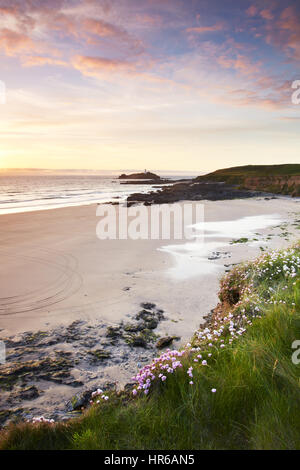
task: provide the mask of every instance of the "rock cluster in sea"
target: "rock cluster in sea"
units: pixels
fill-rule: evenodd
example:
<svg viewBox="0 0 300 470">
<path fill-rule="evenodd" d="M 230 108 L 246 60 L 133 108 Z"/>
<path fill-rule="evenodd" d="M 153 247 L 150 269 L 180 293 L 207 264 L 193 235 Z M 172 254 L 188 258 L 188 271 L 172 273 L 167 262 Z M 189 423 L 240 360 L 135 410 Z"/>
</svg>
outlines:
<svg viewBox="0 0 300 470">
<path fill-rule="evenodd" d="M 127 197 L 127 205 L 130 206 L 136 203 L 144 203 L 144 205 L 171 203 L 187 200 L 191 200 L 195 201 L 200 200 L 210 200 L 214 201 L 219 200 L 228 200 L 238 198 L 247 198 L 259 195 L 260 193 L 253 191 L 239 189 L 234 186 L 221 183 L 199 183 L 192 180 L 178 183 L 163 188 L 157 191 L 152 191 L 148 193 L 134 193 Z"/>
</svg>

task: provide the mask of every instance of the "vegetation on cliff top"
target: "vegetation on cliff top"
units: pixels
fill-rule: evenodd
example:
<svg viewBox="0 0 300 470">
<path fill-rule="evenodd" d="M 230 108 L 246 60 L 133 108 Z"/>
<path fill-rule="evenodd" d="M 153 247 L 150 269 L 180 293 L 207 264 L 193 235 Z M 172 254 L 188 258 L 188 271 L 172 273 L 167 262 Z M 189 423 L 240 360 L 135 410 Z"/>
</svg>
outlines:
<svg viewBox="0 0 300 470">
<path fill-rule="evenodd" d="M 217 181 L 227 181 L 233 178 L 263 177 L 278 176 L 300 176 L 300 164 L 284 164 L 280 165 L 250 165 L 234 167 L 217 170 L 214 172 L 201 176 L 196 179 L 200 180 L 207 179 Z"/>
<path fill-rule="evenodd" d="M 196 178 L 196 181 L 201 182 L 209 181 L 220 182 L 224 182 L 228 184 L 238 185 L 242 189 L 248 189 L 273 193 L 275 194 L 290 195 L 294 197 L 300 197 L 300 164 L 284 164 L 282 165 L 251 165 L 222 169 Z"/>
<path fill-rule="evenodd" d="M 5 449 L 219 449 L 300 449 L 300 431 L 299 354 L 293 350 L 293 345 L 300 337 L 300 246 L 278 252 L 265 253 L 255 261 L 237 266 L 221 280 L 220 302 L 208 324 L 196 332 L 190 343 L 180 351 L 166 351 L 135 376 L 136 386 L 129 392 L 103 394 L 99 389 L 92 398 L 93 405 L 80 418 L 64 423 L 50 423 L 41 418 L 35 422 L 12 425 L 0 434 L 0 448 Z"/>
</svg>

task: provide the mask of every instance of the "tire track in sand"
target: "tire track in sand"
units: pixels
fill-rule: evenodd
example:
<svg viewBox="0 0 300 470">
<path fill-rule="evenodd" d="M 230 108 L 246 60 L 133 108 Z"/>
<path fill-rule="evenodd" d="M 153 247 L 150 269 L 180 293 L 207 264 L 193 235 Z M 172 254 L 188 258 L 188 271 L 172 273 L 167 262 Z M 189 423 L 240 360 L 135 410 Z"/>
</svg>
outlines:
<svg viewBox="0 0 300 470">
<path fill-rule="evenodd" d="M 58 303 L 68 298 L 76 293 L 80 288 L 82 284 L 82 278 L 77 271 L 78 263 L 76 258 L 72 255 L 51 249 L 39 248 L 34 248 L 34 256 L 12 253 L 0 249 L 0 256 L 12 259 L 22 259 L 29 264 L 40 265 L 42 269 L 50 269 L 58 272 L 58 274 L 54 281 L 45 285 L 22 294 L 5 297 L 0 297 L 0 316 L 29 312 L 40 309 L 44 309 L 50 306 Z"/>
</svg>

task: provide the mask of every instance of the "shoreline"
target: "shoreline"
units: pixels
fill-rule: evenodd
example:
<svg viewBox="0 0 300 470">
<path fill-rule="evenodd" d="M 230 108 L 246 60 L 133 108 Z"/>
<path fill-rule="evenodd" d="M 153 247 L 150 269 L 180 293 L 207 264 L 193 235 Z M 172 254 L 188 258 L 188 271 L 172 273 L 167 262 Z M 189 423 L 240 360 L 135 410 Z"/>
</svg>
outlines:
<svg viewBox="0 0 300 470">
<path fill-rule="evenodd" d="M 143 302 L 154 303 L 156 309 L 163 310 L 165 318 L 153 331 L 156 337 L 175 336 L 182 338 L 173 344 L 178 347 L 190 338 L 204 318 L 217 305 L 217 296 L 220 276 L 234 264 L 254 258 L 262 250 L 287 246 L 298 235 L 296 226 L 291 225 L 300 218 L 295 215 L 299 207 L 296 199 L 279 198 L 267 201 L 262 198 L 228 201 L 205 201 L 205 222 L 236 220 L 240 217 L 278 213 L 282 218 L 281 226 L 260 230 L 259 242 L 235 243 L 229 246 L 229 240 L 224 237 L 224 246 L 219 248 L 221 255 L 207 261 L 217 267 L 212 273 L 205 272 L 183 279 L 176 279 L 169 274 L 177 264 L 171 255 L 159 249 L 170 244 L 164 240 L 115 241 L 111 240 L 104 243 L 96 238 L 96 205 L 41 212 L 5 215 L 7 219 L 1 231 L 1 249 L 3 262 L 0 268 L 1 306 L 3 313 L 3 297 L 14 297 L 12 305 L 31 307 L 34 301 L 36 309 L 0 316 L 0 338 L 13 336 L 12 349 L 13 353 L 7 364 L 15 358 L 16 362 L 32 360 L 40 361 L 49 374 L 27 385 L 34 386 L 41 392 L 37 397 L 34 389 L 27 391 L 28 399 L 21 399 L 20 394 L 25 385 L 13 387 L 12 402 L 6 404 L 15 409 L 26 406 L 29 413 L 38 414 L 40 410 L 57 410 L 58 415 L 64 417 L 68 400 L 77 392 L 116 382 L 119 389 L 123 387 L 137 371 L 137 363 L 145 364 L 157 354 L 154 341 L 145 348 L 128 346 L 122 337 L 113 344 L 105 345 L 108 341 L 104 334 L 109 326 L 117 327 L 125 323 L 134 323 Z M 89 350 L 103 349 L 111 355 L 93 363 Z M 25 341 L 24 332 L 29 332 L 33 340 L 31 344 Z M 56 304 L 44 303 L 52 296 L 56 296 Z M 29 293 L 33 278 L 36 293 Z M 63 292 L 65 298 L 60 298 L 57 290 Z M 285 218 L 289 219 L 288 225 L 283 228 Z M 31 273 L 29 285 L 27 273 L 29 268 Z M 61 368 L 56 360 L 63 359 Z M 51 357 L 55 362 L 44 362 Z M 42 291 L 46 284 L 49 291 Z M 6 408 L 2 401 L 0 409 Z M 229 251 L 231 256 L 222 256 Z M 34 335 L 41 330 L 43 335 Z M 281 236 L 288 231 L 291 235 Z M 28 351 L 32 345 L 33 352 Z"/>
</svg>

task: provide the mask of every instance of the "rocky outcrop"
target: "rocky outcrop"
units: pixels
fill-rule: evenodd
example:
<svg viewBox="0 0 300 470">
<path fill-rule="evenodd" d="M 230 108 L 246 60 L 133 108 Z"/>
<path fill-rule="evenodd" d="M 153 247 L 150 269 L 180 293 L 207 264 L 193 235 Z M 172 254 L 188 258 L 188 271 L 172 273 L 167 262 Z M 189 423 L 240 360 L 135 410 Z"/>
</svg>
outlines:
<svg viewBox="0 0 300 470">
<path fill-rule="evenodd" d="M 276 194 L 289 195 L 293 197 L 300 197 L 300 175 L 298 176 L 280 176 L 258 177 L 251 177 L 247 178 L 242 182 L 241 187 L 254 190 L 270 192 Z"/>
<path fill-rule="evenodd" d="M 185 200 L 191 200 L 195 201 L 200 200 L 220 200 L 252 197 L 259 194 L 256 192 L 238 189 L 232 186 L 221 183 L 199 183 L 192 181 L 191 182 L 179 183 L 167 187 L 155 192 L 154 191 L 146 194 L 140 193 L 134 193 L 127 198 L 127 205 L 129 206 L 138 203 L 144 203 L 145 205 L 169 203 L 177 202 Z"/>
<path fill-rule="evenodd" d="M 168 336 L 159 339 L 156 344 L 156 348 L 158 349 L 162 349 L 167 347 L 167 346 L 171 345 L 174 340 L 177 340 L 181 338 L 174 336 Z"/>
<path fill-rule="evenodd" d="M 246 189 L 271 193 L 276 194 L 289 195 L 295 197 L 300 197 L 300 164 L 285 164 L 283 165 L 251 165 L 221 169 L 211 173 L 196 178 L 195 182 L 221 182 L 235 186 L 241 189 Z"/>
<path fill-rule="evenodd" d="M 142 180 L 147 180 L 160 181 L 160 176 L 150 172 L 143 172 L 139 173 L 135 173 L 126 175 L 127 174 L 121 174 L 119 177 L 119 179 Z"/>
</svg>

